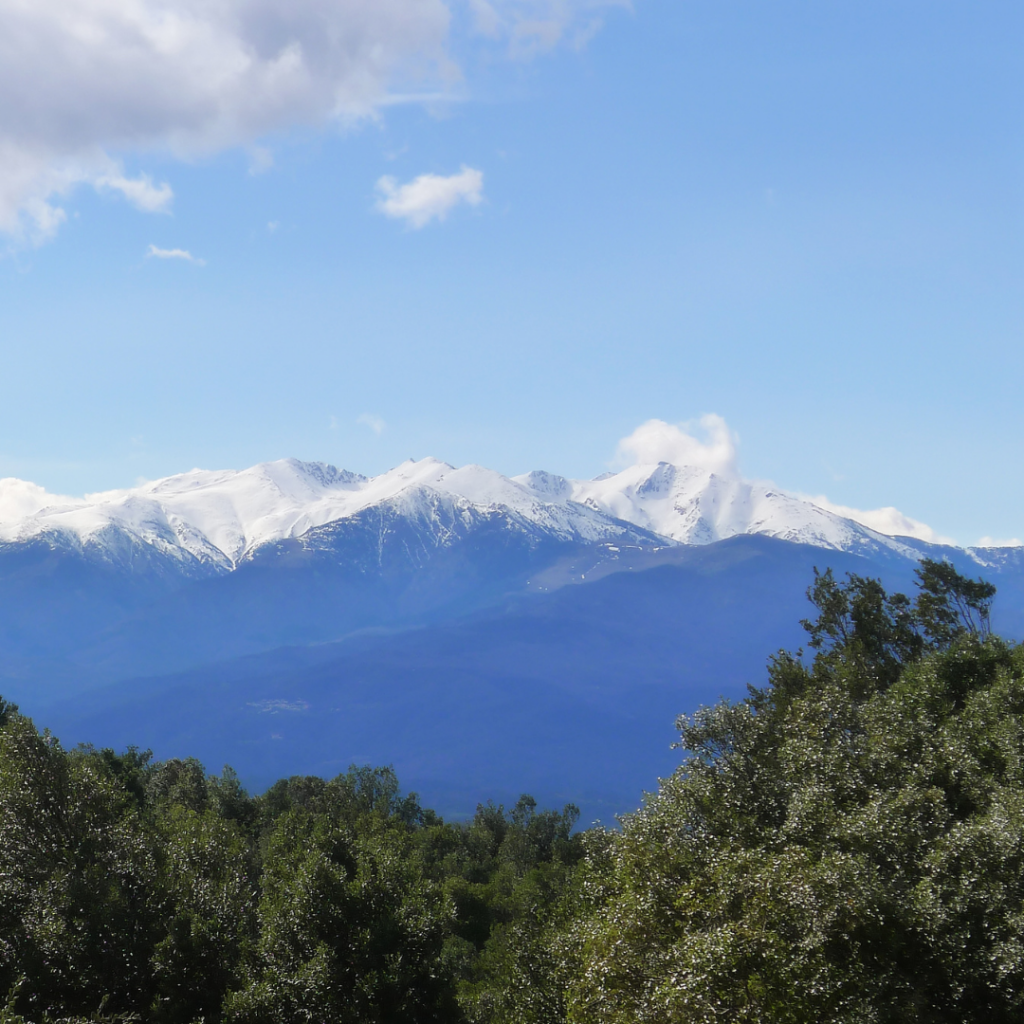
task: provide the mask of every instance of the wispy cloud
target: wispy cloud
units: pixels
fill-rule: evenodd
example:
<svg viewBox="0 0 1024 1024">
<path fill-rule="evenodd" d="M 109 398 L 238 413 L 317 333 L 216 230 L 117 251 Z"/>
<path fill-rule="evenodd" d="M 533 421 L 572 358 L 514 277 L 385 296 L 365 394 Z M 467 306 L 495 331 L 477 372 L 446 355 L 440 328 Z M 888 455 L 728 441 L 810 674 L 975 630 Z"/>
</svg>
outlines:
<svg viewBox="0 0 1024 1024">
<path fill-rule="evenodd" d="M 529 58 L 563 44 L 575 49 L 583 49 L 603 25 L 603 14 L 613 8 L 628 10 L 632 8 L 631 0 L 467 0 L 477 35 L 506 44 L 510 55 L 518 59 Z"/>
<path fill-rule="evenodd" d="M 146 254 L 147 258 L 154 258 L 168 260 L 181 260 L 192 263 L 199 266 L 205 265 L 205 260 L 194 256 L 193 254 L 186 250 L 177 248 L 173 249 L 163 249 L 151 244 L 148 249 Z"/>
<path fill-rule="evenodd" d="M 167 212 L 173 199 L 173 192 L 167 183 L 155 184 L 148 175 L 128 177 L 119 163 L 98 150 L 70 159 L 46 158 L 39 153 L 28 151 L 3 137 L 3 56 L 2 41 L 4 0 L 0 0 L 0 231 L 20 241 L 38 245 L 50 240 L 66 219 L 66 213 L 58 203 L 82 183 L 88 183 L 99 191 L 116 192 L 137 208 L 146 212 Z"/>
<path fill-rule="evenodd" d="M 357 423 L 363 425 L 368 426 L 375 434 L 380 435 L 386 428 L 386 422 L 380 417 L 372 414 L 364 413 L 357 418 Z"/>
<path fill-rule="evenodd" d="M 21 216 L 14 221 L 9 232 L 22 240 L 26 240 L 33 245 L 40 245 L 52 239 L 67 218 L 65 211 L 60 207 L 38 197 L 32 197 L 23 204 L 19 212 Z"/>
<path fill-rule="evenodd" d="M 978 540 L 975 546 L 980 547 L 1017 547 L 1024 546 L 1024 541 L 1018 538 L 1004 539 L 998 539 L 988 536 L 984 536 Z"/>
<path fill-rule="evenodd" d="M 424 174 L 400 186 L 394 177 L 386 176 L 379 179 L 376 187 L 380 196 L 376 208 L 389 217 L 404 220 L 413 228 L 420 229 L 434 220 L 443 221 L 454 207 L 462 203 L 475 206 L 481 203 L 483 198 L 483 173 L 479 170 L 463 166 L 459 173 L 446 177 L 433 174 Z"/>
<path fill-rule="evenodd" d="M 132 205 L 145 212 L 159 213 L 168 212 L 173 200 L 173 192 L 169 184 L 163 183 L 155 185 L 149 175 L 143 174 L 136 178 L 128 178 L 121 174 L 98 176 L 93 183 L 97 189 L 120 192 Z"/>
<path fill-rule="evenodd" d="M 473 17 L 475 31 L 479 34 L 491 38 L 499 38 L 502 33 L 503 25 L 503 19 L 493 4 L 487 0 L 468 0 L 468 5 Z"/>
<path fill-rule="evenodd" d="M 273 153 L 269 148 L 257 145 L 252 145 L 249 150 L 249 172 L 250 176 L 257 176 L 267 172 L 273 168 L 274 164 L 274 157 Z"/>
</svg>

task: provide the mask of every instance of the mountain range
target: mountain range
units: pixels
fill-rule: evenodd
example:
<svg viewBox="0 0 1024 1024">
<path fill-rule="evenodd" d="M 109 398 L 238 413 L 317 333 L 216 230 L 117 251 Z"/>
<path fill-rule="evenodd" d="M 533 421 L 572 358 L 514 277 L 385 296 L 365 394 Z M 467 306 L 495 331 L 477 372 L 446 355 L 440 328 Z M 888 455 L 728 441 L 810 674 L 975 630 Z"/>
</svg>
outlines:
<svg viewBox="0 0 1024 1024">
<path fill-rule="evenodd" d="M 479 798 L 515 799 L 522 788 L 551 799 L 570 799 L 605 817 L 624 809 L 679 760 L 670 748 L 674 715 L 759 681 L 771 650 L 797 645 L 814 567 L 881 577 L 887 585 L 909 590 L 919 557 L 949 558 L 965 573 L 985 575 L 999 586 L 995 624 L 1010 636 L 1024 635 L 1024 559 L 1020 548 L 958 548 L 883 534 L 775 487 L 692 466 L 636 465 L 588 481 L 538 471 L 510 478 L 476 465 L 457 468 L 433 459 L 409 461 L 376 478 L 288 458 L 239 471 L 194 471 L 119 491 L 68 499 L 21 480 L 0 480 L 0 690 L 68 742 L 150 745 L 160 757 L 198 755 L 214 767 L 229 761 L 255 788 L 297 771 L 328 775 L 356 760 L 395 764 L 405 784 L 422 790 L 436 807 L 466 810 Z"/>
<path fill-rule="evenodd" d="M 191 576 L 234 569 L 270 544 L 317 536 L 318 529 L 371 514 L 438 523 L 432 532 L 436 546 L 449 544 L 448 521 L 503 515 L 510 529 L 563 542 L 597 543 L 627 538 L 638 543 L 705 544 L 743 534 L 756 534 L 836 550 L 865 552 L 886 549 L 908 554 L 900 539 L 886 536 L 774 487 L 699 468 L 667 464 L 637 465 L 590 480 L 571 480 L 541 470 L 509 478 L 480 466 L 457 467 L 431 458 L 407 462 L 386 473 L 370 478 L 325 464 L 286 459 L 238 471 L 215 472 L 196 470 L 128 489 L 75 499 L 53 495 L 18 479 L 0 481 L 0 542 L 19 545 L 40 538 L 53 545 L 77 547 L 94 557 L 117 563 L 144 549 L 150 558 L 179 562 L 181 573 Z"/>
</svg>

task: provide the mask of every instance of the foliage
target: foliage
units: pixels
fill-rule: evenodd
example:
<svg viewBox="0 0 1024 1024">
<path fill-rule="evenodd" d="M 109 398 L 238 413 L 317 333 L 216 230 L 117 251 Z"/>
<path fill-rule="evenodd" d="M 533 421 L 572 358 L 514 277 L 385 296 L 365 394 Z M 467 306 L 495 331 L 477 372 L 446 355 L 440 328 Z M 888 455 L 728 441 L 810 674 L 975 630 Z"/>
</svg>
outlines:
<svg viewBox="0 0 1024 1024">
<path fill-rule="evenodd" d="M 6 702 L 0 701 L 0 994 L 8 993 L 1 1023 L 150 1020 L 156 1024 L 189 1024 L 194 1021 L 277 1022 L 317 1020 L 325 1022 L 457 1022 L 488 997 L 487 959 L 501 928 L 515 924 L 551 893 L 577 856 L 572 830 L 578 811 L 538 812 L 533 798 L 523 797 L 509 813 L 489 803 L 466 826 L 447 824 L 401 789 L 391 768 L 354 767 L 331 781 L 308 776 L 282 780 L 260 797 L 249 797 L 230 768 L 210 777 L 194 758 L 153 763 L 151 754 L 132 748 L 121 754 L 84 746 L 69 752 Z"/>
<path fill-rule="evenodd" d="M 116 1012 L 141 1005 L 150 993 L 147 962 L 160 901 L 155 842 L 134 801 L 101 758 L 66 753 L 49 734 L 39 734 L 28 719 L 13 713 L 0 731 L 0 991 L 9 991 L 20 982 L 15 1008 L 42 1014 L 88 1013 L 102 1009 Z"/>
<path fill-rule="evenodd" d="M 1020 1020 L 1024 1006 L 1024 653 L 989 635 L 986 622 L 992 588 L 963 578 L 948 566 L 925 562 L 919 574 L 921 593 L 914 603 L 855 576 L 839 585 L 829 573 L 818 575 L 809 593 L 820 614 L 807 625 L 815 655 L 810 664 L 782 652 L 770 664 L 769 684 L 738 704 L 723 703 L 680 718 L 681 744 L 690 753 L 684 764 L 588 863 L 580 884 L 591 900 L 564 931 L 566 1018 L 574 1022 L 838 1022 Z"/>
</svg>

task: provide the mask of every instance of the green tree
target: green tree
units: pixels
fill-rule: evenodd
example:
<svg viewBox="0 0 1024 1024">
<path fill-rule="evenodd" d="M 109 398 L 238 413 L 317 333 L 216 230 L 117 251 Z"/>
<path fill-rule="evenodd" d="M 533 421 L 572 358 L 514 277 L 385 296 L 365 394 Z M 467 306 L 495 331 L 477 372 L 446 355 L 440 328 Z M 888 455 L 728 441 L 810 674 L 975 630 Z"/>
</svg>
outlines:
<svg viewBox="0 0 1024 1024">
<path fill-rule="evenodd" d="M 771 661 L 768 685 L 739 704 L 721 703 L 678 721 L 687 759 L 638 813 L 625 819 L 621 833 L 594 837 L 581 878 L 575 920 L 549 943 L 566 990 L 564 1017 L 573 1024 L 734 1022 L 1006 1022 L 1020 1020 L 1024 1005 L 1024 652 L 987 635 L 988 585 L 975 585 L 939 564 L 924 563 L 917 604 L 856 576 L 839 585 L 829 573 L 818 575 L 810 592 L 820 614 L 807 624 L 815 656 L 810 664 L 784 653 Z"/>
<path fill-rule="evenodd" d="M 571 833 L 580 813 L 571 803 L 561 811 L 537 811 L 537 801 L 524 794 L 509 812 L 491 803 L 481 806 L 466 833 L 467 849 L 474 852 L 463 882 L 453 886 L 464 936 L 475 941 L 478 955 L 470 960 L 460 990 L 460 1003 L 470 1022 L 483 1024 L 540 1024 L 559 1019 L 564 1001 L 551 943 L 571 901 L 566 895 L 583 852 L 582 840 Z"/>
<path fill-rule="evenodd" d="M 191 1021 L 217 1019 L 225 994 L 239 981 L 242 952 L 254 936 L 257 895 L 256 863 L 252 845 L 236 821 L 223 819 L 213 809 L 200 813 L 179 804 L 171 806 L 160 822 L 167 912 L 164 937 L 156 944 L 151 960 L 156 992 L 150 1015 L 155 1024 L 187 1024 Z"/>
<path fill-rule="evenodd" d="M 90 754 L 64 751 L 49 734 L 39 734 L 30 720 L 9 710 L 0 732 L 0 992 L 17 990 L 13 1009 L 33 1016 L 126 1012 L 146 1003 L 151 989 L 148 960 L 157 924 L 158 869 L 154 852 L 156 846 L 137 805 L 102 759 Z"/>
<path fill-rule="evenodd" d="M 342 815 L 293 806 L 278 817 L 267 841 L 258 918 L 259 938 L 248 959 L 245 983 L 226 1000 L 227 1020 L 255 1024 L 315 1020 L 333 1024 L 425 1024 L 456 1019 L 453 979 L 445 955 L 455 910 L 443 887 L 424 877 L 414 855 L 414 831 L 406 820 L 410 804 L 381 793 L 376 784 L 387 772 L 365 777 L 359 773 L 323 787 L 301 786 L 303 793 L 319 789 L 311 803 L 351 807 L 352 794 L 363 811 L 347 823 Z"/>
<path fill-rule="evenodd" d="M 915 606 L 916 616 L 922 631 L 935 646 L 944 647 L 960 636 L 973 635 L 983 638 L 989 635 L 991 627 L 990 620 L 991 604 L 996 592 L 995 586 L 983 580 L 970 580 L 959 573 L 950 563 L 924 559 L 916 572 L 920 590 Z"/>
</svg>

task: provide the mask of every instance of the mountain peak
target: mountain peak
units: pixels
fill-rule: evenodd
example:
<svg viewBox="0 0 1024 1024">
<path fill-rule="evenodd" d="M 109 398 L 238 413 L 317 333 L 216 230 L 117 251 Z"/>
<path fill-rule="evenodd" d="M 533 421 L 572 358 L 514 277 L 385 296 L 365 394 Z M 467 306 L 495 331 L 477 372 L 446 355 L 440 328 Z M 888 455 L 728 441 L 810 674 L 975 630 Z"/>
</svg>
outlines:
<svg viewBox="0 0 1024 1024">
<path fill-rule="evenodd" d="M 563 501 L 571 498 L 573 487 L 569 480 L 561 476 L 544 471 L 531 471 L 531 472 L 510 478 L 515 482 L 520 484 L 539 498 L 550 500 Z"/>
</svg>

